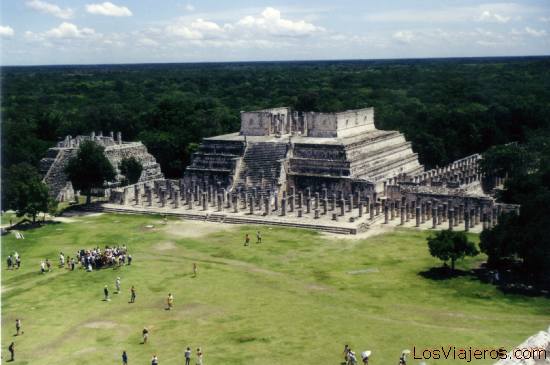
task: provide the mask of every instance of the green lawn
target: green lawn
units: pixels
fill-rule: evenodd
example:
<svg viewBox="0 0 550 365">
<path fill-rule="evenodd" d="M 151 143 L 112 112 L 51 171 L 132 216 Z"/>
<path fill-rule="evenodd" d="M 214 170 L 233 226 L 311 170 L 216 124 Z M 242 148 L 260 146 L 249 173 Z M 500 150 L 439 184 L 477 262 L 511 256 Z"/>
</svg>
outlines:
<svg viewBox="0 0 550 365">
<path fill-rule="evenodd" d="M 357 352 L 370 348 L 374 364 L 395 364 L 402 349 L 444 346 L 513 347 L 537 331 L 547 328 L 550 322 L 550 300 L 503 294 L 493 287 L 468 276 L 445 280 L 430 280 L 418 274 L 441 263 L 429 256 L 425 240 L 428 232 L 405 230 L 361 240 L 327 238 L 319 233 L 304 230 L 215 225 L 203 236 L 204 224 L 170 221 L 166 224 L 156 216 L 103 215 L 79 218 L 75 222 L 54 224 L 25 232 L 25 240 L 16 240 L 13 234 L 2 237 L 2 354 L 6 360 L 8 343 L 16 341 L 17 364 L 119 364 L 122 350 L 127 349 L 131 364 L 149 364 L 152 354 L 157 353 L 161 364 L 183 364 L 183 348 L 201 346 L 205 353 L 204 364 L 340 364 L 343 345 L 348 342 Z M 127 243 L 134 258 L 133 264 L 119 270 L 107 269 L 90 273 L 57 269 L 45 275 L 39 274 L 40 260 L 47 257 L 56 264 L 59 250 L 73 257 L 78 249 L 115 243 Z M 121 276 L 123 291 L 109 302 L 102 301 L 102 288 L 107 283 L 113 291 L 116 276 Z M 5 259 L 14 249 L 22 255 L 22 269 L 12 272 L 5 269 Z M 242 246 L 245 231 L 254 234 L 256 229 L 262 229 L 264 244 L 247 247 Z M 176 297 L 173 311 L 163 310 L 168 291 Z M 15 338 L 15 318 L 22 318 L 25 334 Z M 483 256 L 458 264 L 462 269 L 479 265 Z M 145 325 L 150 329 L 149 344 L 141 345 L 141 331 Z M 137 303 L 128 305 L 130 285 L 137 287 Z M 191 274 L 193 261 L 199 264 L 199 275 L 194 279 Z M 364 274 L 351 275 L 347 272 L 372 269 Z M 458 360 L 443 363 L 464 363 Z M 492 360 L 476 362 L 490 364 Z"/>
</svg>

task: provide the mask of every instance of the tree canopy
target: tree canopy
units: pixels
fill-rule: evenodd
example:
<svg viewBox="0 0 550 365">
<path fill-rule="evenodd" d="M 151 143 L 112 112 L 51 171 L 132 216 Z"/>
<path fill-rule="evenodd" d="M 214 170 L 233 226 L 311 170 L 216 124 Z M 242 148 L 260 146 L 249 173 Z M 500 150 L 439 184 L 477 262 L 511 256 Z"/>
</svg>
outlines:
<svg viewBox="0 0 550 365">
<path fill-rule="evenodd" d="M 26 163 L 20 163 L 12 166 L 3 172 L 2 184 L 3 196 L 2 206 L 4 210 L 11 209 L 15 210 L 18 217 L 27 215 L 31 217 L 34 223 L 36 220 L 36 216 L 41 212 L 49 212 L 56 203 L 49 196 L 48 187 L 42 182 L 40 176 L 34 167 Z"/>
<path fill-rule="evenodd" d="M 451 270 L 455 271 L 455 264 L 457 260 L 462 259 L 466 256 L 475 256 L 480 253 L 473 242 L 469 241 L 465 233 L 460 231 L 443 230 L 436 233 L 435 235 L 428 237 L 427 241 L 430 253 L 434 257 L 438 258 L 445 263 L 450 260 L 451 264 Z"/>
<path fill-rule="evenodd" d="M 103 187 L 105 182 L 114 180 L 116 174 L 115 170 L 110 162 L 104 154 L 104 147 L 92 141 L 84 141 L 79 147 L 76 156 L 69 159 L 65 171 L 75 190 L 82 190 L 87 196 L 87 203 L 90 202 L 92 189 L 98 189 Z"/>
<path fill-rule="evenodd" d="M 134 156 L 130 156 L 132 157 L 122 159 L 119 165 L 120 174 L 124 175 L 124 180 L 123 185 L 129 185 L 134 184 L 138 182 L 141 176 L 143 169 L 142 164 Z"/>
</svg>

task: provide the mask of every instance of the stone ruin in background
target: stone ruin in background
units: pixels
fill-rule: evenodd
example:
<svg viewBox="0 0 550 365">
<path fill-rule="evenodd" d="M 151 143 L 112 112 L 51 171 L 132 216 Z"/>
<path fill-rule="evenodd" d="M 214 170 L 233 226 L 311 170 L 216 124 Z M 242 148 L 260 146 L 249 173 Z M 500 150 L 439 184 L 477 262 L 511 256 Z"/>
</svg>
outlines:
<svg viewBox="0 0 550 365">
<path fill-rule="evenodd" d="M 376 223 L 433 228 L 444 226 L 452 229 L 494 226 L 502 212 L 520 209 L 516 206 L 497 204 L 490 194 L 493 187 L 501 185 L 502 180 L 482 175 L 479 170 L 480 154 L 469 156 L 445 166 L 426 171 L 401 132 L 375 129 L 373 107 L 337 113 L 295 112 L 287 108 L 274 108 L 259 111 L 241 112 L 241 132 L 204 138 L 181 180 L 158 180 L 112 190 L 110 201 L 126 208 L 108 208 L 178 215 L 182 217 L 240 223 L 264 223 L 325 229 L 330 226 L 330 230 L 342 233 L 355 233 Z"/>
<path fill-rule="evenodd" d="M 76 156 L 80 144 L 84 141 L 94 141 L 105 148 L 104 153 L 111 163 L 117 172 L 116 181 L 109 184 L 109 188 L 119 186 L 124 177 L 120 173 L 118 167 L 121 161 L 126 158 L 134 157 L 143 165 L 143 169 L 139 182 L 145 182 L 164 178 L 159 165 L 151 154 L 149 154 L 146 147 L 140 142 L 128 142 L 122 141 L 121 132 L 117 132 L 116 139 L 112 131 L 109 136 L 104 136 L 101 132 L 97 134 L 93 132 L 89 135 L 80 135 L 75 137 L 67 136 L 54 147 L 48 149 L 45 157 L 40 160 L 40 170 L 43 175 L 43 180 L 49 188 L 50 195 L 59 201 L 66 201 L 73 200 L 75 194 L 72 185 L 64 171 L 70 158 Z"/>
</svg>

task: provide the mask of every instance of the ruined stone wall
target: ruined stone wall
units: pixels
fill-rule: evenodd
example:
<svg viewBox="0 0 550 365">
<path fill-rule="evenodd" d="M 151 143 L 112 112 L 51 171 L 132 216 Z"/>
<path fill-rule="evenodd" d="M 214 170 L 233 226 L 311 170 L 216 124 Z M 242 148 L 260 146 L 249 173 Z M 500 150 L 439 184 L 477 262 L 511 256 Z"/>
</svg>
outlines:
<svg viewBox="0 0 550 365">
<path fill-rule="evenodd" d="M 283 134 L 290 133 L 290 109 L 286 107 L 279 108 L 268 109 L 259 111 L 241 112 L 241 135 L 254 136 L 261 136 L 273 134 Z"/>
</svg>

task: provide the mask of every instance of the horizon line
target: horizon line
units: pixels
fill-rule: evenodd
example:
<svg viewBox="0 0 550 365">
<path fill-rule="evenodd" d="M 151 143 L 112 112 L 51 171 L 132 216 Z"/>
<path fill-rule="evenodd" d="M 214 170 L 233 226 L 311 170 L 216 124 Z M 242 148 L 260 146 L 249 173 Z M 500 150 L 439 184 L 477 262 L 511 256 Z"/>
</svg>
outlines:
<svg viewBox="0 0 550 365">
<path fill-rule="evenodd" d="M 538 55 L 513 55 L 491 56 L 459 56 L 437 57 L 407 57 L 385 58 L 346 58 L 324 59 L 303 59 L 265 60 L 251 60 L 229 61 L 183 61 L 151 62 L 92 63 L 40 64 L 34 64 L 20 65 L 14 64 L 0 65 L 0 68 L 11 67 L 54 67 L 89 66 L 113 66 L 146 65 L 176 65 L 187 64 L 191 65 L 198 64 L 235 64 L 258 63 L 284 63 L 315 62 L 344 62 L 387 61 L 414 61 L 437 60 L 450 60 L 473 59 L 497 59 L 514 58 L 518 59 L 533 58 L 549 58 L 550 54 L 542 54 Z"/>
</svg>

